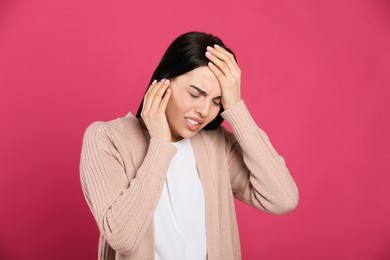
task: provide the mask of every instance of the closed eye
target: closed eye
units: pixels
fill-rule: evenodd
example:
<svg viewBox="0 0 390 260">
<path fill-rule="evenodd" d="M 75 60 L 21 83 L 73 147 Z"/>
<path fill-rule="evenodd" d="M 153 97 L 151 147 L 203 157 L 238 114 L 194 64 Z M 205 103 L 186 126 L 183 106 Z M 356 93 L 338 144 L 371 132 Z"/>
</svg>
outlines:
<svg viewBox="0 0 390 260">
<path fill-rule="evenodd" d="M 213 104 L 217 106 L 220 106 L 221 104 L 221 102 L 219 101 L 213 100 Z M 195 99 L 199 98 L 200 96 L 192 94 L 193 93 L 189 93 L 191 96 L 192 97 Z M 220 98 L 216 98 L 219 100 L 220 100 Z"/>
<path fill-rule="evenodd" d="M 220 106 L 222 104 L 220 103 L 222 102 L 213 100 L 213 102 L 216 106 Z"/>
<path fill-rule="evenodd" d="M 191 94 L 192 93 L 188 93 L 194 98 L 199 98 L 199 96 Z"/>
</svg>

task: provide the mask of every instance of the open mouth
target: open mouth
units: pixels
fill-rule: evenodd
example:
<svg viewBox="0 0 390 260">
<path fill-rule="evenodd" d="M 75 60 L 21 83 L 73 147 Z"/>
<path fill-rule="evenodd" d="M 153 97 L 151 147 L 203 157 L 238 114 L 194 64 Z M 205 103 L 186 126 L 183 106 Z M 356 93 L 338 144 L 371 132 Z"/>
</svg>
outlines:
<svg viewBox="0 0 390 260">
<path fill-rule="evenodd" d="M 200 124 L 201 123 L 197 122 L 194 120 L 187 118 L 186 119 L 186 120 L 190 125 L 195 126 Z"/>
<path fill-rule="evenodd" d="M 186 125 L 189 131 L 190 130 L 192 132 L 197 132 L 202 126 L 203 121 L 199 120 L 198 120 L 195 118 L 187 118 L 186 116 L 185 121 L 186 119 Z"/>
</svg>

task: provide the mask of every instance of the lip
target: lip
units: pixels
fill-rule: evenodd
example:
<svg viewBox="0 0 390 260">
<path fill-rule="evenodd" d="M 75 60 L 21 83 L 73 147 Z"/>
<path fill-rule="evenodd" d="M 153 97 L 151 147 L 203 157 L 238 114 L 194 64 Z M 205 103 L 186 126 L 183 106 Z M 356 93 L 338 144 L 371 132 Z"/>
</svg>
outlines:
<svg viewBox="0 0 390 260">
<path fill-rule="evenodd" d="M 202 124 L 204 121 L 199 119 L 190 117 L 186 117 L 185 120 L 186 118 L 185 122 L 186 120 L 186 125 L 188 129 L 189 130 L 193 132 L 195 132 L 199 130 L 201 128 Z M 188 119 L 190 119 L 194 121 L 199 123 L 200 124 L 196 125 L 195 126 L 190 124 L 187 120 Z"/>
</svg>

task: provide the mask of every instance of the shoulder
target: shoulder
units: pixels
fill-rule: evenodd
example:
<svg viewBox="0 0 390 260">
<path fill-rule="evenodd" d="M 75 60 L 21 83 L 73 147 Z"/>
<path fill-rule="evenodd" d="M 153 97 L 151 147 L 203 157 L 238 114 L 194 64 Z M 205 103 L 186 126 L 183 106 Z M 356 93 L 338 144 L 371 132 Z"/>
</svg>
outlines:
<svg viewBox="0 0 390 260">
<path fill-rule="evenodd" d="M 95 121 L 88 125 L 85 131 L 84 137 L 97 138 L 119 139 L 123 138 L 127 138 L 130 136 L 137 136 L 143 133 L 137 118 L 130 112 L 125 115 L 125 116 L 110 120 L 106 121 Z"/>
</svg>

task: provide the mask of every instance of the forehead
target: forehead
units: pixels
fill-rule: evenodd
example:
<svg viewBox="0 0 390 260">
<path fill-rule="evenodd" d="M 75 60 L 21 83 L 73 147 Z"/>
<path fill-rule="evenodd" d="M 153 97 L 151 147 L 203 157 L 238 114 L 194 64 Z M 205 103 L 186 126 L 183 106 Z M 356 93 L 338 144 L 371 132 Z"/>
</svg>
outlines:
<svg viewBox="0 0 390 260">
<path fill-rule="evenodd" d="M 176 78 L 171 82 L 173 83 L 177 83 L 182 86 L 188 86 L 193 85 L 199 87 L 204 90 L 209 94 L 213 95 L 221 93 L 219 83 L 216 77 L 212 71 L 206 66 L 202 66 L 197 68 L 182 75 Z"/>
</svg>

